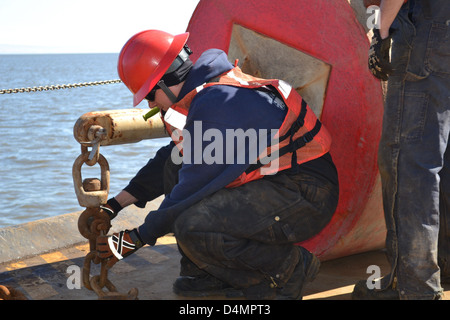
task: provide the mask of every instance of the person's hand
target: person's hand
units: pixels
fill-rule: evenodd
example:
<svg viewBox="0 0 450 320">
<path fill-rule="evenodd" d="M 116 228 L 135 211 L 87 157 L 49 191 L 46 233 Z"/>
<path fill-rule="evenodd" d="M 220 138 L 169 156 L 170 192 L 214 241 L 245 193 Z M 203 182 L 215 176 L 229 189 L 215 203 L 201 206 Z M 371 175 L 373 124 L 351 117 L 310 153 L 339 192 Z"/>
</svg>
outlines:
<svg viewBox="0 0 450 320">
<path fill-rule="evenodd" d="M 112 220 L 113 220 L 123 208 L 117 201 L 114 197 L 108 200 L 106 204 L 100 206 L 100 208 L 104 210 L 108 215 L 111 221 Z"/>
<path fill-rule="evenodd" d="M 108 259 L 106 266 L 108 270 L 116 263 L 123 258 L 128 256 L 136 251 L 144 245 L 144 244 L 139 235 L 137 229 L 130 230 L 121 231 L 110 236 L 101 236 L 97 237 L 96 245 L 97 255 L 102 259 Z"/>
<path fill-rule="evenodd" d="M 391 44 L 391 37 L 389 36 L 383 40 L 380 35 L 379 29 L 374 29 L 371 44 L 369 51 L 369 55 L 368 62 L 369 68 L 373 75 L 377 78 L 384 81 L 388 80 L 389 75 L 393 72 L 392 67 L 390 63 L 389 53 Z"/>
</svg>

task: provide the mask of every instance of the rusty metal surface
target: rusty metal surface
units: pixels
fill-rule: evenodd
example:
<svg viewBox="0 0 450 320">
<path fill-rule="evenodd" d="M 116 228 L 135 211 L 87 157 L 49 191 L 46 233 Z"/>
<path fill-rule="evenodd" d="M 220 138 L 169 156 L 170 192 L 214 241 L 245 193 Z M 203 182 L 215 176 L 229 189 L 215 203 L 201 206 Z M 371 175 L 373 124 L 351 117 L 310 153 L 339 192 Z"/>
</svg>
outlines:
<svg viewBox="0 0 450 320">
<path fill-rule="evenodd" d="M 0 300 L 27 300 L 27 299 L 24 294 L 20 291 L 16 289 L 11 286 L 8 286 L 0 285 Z"/>
<path fill-rule="evenodd" d="M 130 143 L 135 143 L 145 139 L 150 139 L 167 137 L 162 121 L 158 115 L 157 115 L 146 121 L 142 118 L 150 109 L 121 109 L 115 110 L 97 111 L 89 112 L 81 116 L 76 122 L 73 129 L 74 137 L 79 143 L 93 140 L 89 136 L 89 129 L 93 126 L 100 126 L 106 130 L 106 136 L 101 140 L 100 145 L 104 146 L 109 145 L 114 145 Z"/>
</svg>

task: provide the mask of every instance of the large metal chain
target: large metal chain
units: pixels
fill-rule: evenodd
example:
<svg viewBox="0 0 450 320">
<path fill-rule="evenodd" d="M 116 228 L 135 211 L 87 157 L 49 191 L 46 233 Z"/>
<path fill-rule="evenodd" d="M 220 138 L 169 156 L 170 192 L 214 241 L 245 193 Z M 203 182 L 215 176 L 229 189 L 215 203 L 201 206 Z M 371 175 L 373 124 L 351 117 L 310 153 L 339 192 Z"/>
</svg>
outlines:
<svg viewBox="0 0 450 320">
<path fill-rule="evenodd" d="M 114 285 L 108 278 L 108 270 L 106 267 L 106 260 L 99 257 L 96 250 L 97 237 L 107 235 L 111 226 L 110 219 L 107 213 L 100 207 L 106 203 L 109 189 L 109 166 L 107 160 L 99 153 L 100 141 L 103 135 L 101 128 L 98 128 L 94 134 L 95 140 L 81 143 L 81 155 L 75 160 L 72 171 L 77 198 L 80 205 L 87 208 L 80 215 L 78 221 L 78 227 L 79 231 L 89 242 L 90 252 L 86 255 L 83 267 L 83 283 L 86 288 L 93 291 L 98 295 L 99 299 L 124 300 L 137 300 L 138 290 L 135 288 L 131 289 L 127 294 L 119 293 Z M 98 163 L 101 168 L 101 180 L 94 178 L 88 178 L 82 181 L 81 176 L 81 166 L 84 164 L 92 166 Z M 91 263 L 97 264 L 101 264 L 101 268 L 100 275 L 90 277 Z M 88 150 L 88 146 L 92 147 L 91 151 Z M 107 291 L 102 290 L 105 286 Z"/>
<path fill-rule="evenodd" d="M 96 249 L 96 242 L 98 236 L 107 234 L 111 226 L 108 214 L 100 208 L 88 208 L 79 216 L 78 226 L 80 233 L 89 240 L 90 252 L 86 255 L 83 266 L 82 280 L 85 287 L 90 290 L 94 291 L 98 295 L 99 299 L 106 300 L 137 300 L 138 290 L 135 288 L 131 289 L 127 294 L 118 292 L 117 288 L 114 285 L 108 278 L 108 270 L 106 266 L 106 260 L 98 257 Z M 100 274 L 91 277 L 91 263 L 97 264 L 101 264 Z M 102 290 L 106 286 L 107 291 Z"/>
<path fill-rule="evenodd" d="M 0 90 L 0 94 L 24 93 L 26 92 L 49 91 L 54 90 L 67 89 L 81 87 L 95 86 L 102 85 L 118 83 L 123 82 L 119 79 L 114 79 L 116 80 L 111 80 L 99 81 L 79 83 L 69 84 L 55 85 L 41 86 L 33 87 L 29 87 L 10 89 L 4 89 Z"/>
</svg>

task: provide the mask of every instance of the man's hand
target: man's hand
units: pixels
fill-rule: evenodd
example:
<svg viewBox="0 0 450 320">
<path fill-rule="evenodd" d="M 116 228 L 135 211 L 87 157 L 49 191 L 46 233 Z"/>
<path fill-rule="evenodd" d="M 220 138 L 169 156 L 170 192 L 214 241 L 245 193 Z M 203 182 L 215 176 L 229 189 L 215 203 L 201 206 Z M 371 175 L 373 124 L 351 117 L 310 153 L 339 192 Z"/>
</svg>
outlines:
<svg viewBox="0 0 450 320">
<path fill-rule="evenodd" d="M 393 72 L 392 67 L 390 63 L 389 53 L 391 44 L 391 37 L 389 36 L 384 39 L 381 38 L 380 33 L 378 29 L 374 29 L 371 44 L 369 51 L 369 57 L 368 62 L 369 68 L 373 75 L 379 79 L 384 81 L 388 80 L 389 75 Z"/>
<path fill-rule="evenodd" d="M 121 231 L 110 236 L 101 236 L 97 237 L 97 241 L 96 246 L 98 256 L 102 259 L 108 259 L 106 266 L 109 270 L 115 263 L 133 253 L 137 250 L 144 245 L 144 244 L 139 235 L 137 229 L 134 229 L 130 231 L 129 230 Z"/>
<path fill-rule="evenodd" d="M 108 215 L 110 219 L 112 221 L 123 208 L 115 198 L 113 197 L 114 198 L 110 198 L 105 205 L 100 206 L 100 208 L 104 210 Z"/>
</svg>

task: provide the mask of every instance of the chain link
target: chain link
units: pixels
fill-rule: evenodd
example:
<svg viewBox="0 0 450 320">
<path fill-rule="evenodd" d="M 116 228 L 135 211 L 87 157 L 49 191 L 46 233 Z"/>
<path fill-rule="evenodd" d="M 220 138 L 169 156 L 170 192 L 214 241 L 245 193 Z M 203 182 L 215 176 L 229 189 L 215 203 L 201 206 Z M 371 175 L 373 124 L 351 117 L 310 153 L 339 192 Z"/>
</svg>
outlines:
<svg viewBox="0 0 450 320">
<path fill-rule="evenodd" d="M 99 144 L 104 132 L 97 127 L 94 140 L 89 142 L 85 142 L 81 144 L 81 154 L 74 162 L 72 173 L 77 197 L 80 205 L 87 208 L 80 215 L 78 221 L 78 229 L 81 235 L 89 240 L 90 252 L 86 255 L 83 266 L 83 283 L 86 288 L 93 291 L 98 295 L 99 299 L 124 300 L 137 300 L 138 290 L 135 288 L 131 289 L 127 294 L 119 293 L 114 285 L 108 278 L 108 270 L 106 266 L 106 260 L 99 257 L 96 249 L 98 237 L 107 235 L 111 227 L 111 223 L 109 215 L 101 207 L 106 201 L 108 195 L 109 185 L 109 166 L 106 159 L 99 152 L 100 144 Z M 81 166 L 84 164 L 91 166 L 99 164 L 101 168 L 101 180 L 94 178 L 86 179 L 82 181 L 81 176 Z M 90 277 L 91 263 L 97 264 L 101 264 L 101 268 L 100 275 Z M 90 153 L 87 148 L 89 144 L 93 149 Z M 100 183 L 90 185 L 89 182 L 99 182 Z M 102 290 L 105 286 L 107 291 Z"/>
<path fill-rule="evenodd" d="M 65 89 L 75 88 L 82 87 L 94 86 L 110 84 L 118 83 L 122 82 L 119 78 L 114 80 L 96 81 L 92 82 L 76 83 L 72 84 L 52 85 L 46 86 L 30 87 L 22 88 L 8 89 L 4 89 L 0 90 L 0 94 L 4 94 L 21 93 L 28 92 L 47 91 Z"/>
<path fill-rule="evenodd" d="M 0 300 L 28 300 L 22 292 L 9 286 L 0 285 Z"/>
</svg>

